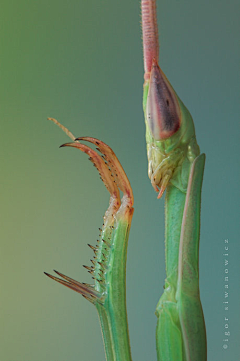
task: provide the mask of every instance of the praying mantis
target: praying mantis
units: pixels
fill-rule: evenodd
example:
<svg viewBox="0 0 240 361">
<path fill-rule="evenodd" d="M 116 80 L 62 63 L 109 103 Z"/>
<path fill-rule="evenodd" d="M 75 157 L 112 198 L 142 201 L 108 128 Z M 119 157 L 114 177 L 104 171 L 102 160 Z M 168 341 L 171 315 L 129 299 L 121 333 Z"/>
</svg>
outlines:
<svg viewBox="0 0 240 361">
<path fill-rule="evenodd" d="M 148 165 L 148 176 L 160 199 L 166 190 L 165 205 L 165 223 L 166 277 L 164 291 L 157 305 L 156 312 L 157 319 L 156 338 L 157 358 L 161 361 L 206 361 L 207 357 L 205 323 L 199 293 L 199 282 L 198 255 L 199 243 L 201 191 L 205 159 L 205 155 L 201 154 L 196 139 L 193 121 L 188 110 L 179 98 L 165 75 L 159 66 L 159 50 L 156 14 L 156 0 L 141 0 L 144 61 L 143 109 L 145 118 Z M 103 182 L 110 193 L 109 207 L 106 212 L 97 247 L 89 245 L 94 253 L 91 266 L 84 266 L 93 277 L 94 284 L 81 283 L 55 270 L 59 278 L 46 273 L 52 279 L 79 293 L 96 307 L 99 316 L 107 361 L 131 361 L 131 357 L 126 308 L 126 269 L 127 247 L 133 212 L 133 192 L 127 177 L 118 159 L 110 147 L 98 139 L 90 137 L 76 137 L 56 120 L 49 118 L 63 129 L 73 142 L 62 145 L 79 149 L 88 155 L 91 161 L 97 169 Z M 84 143 L 90 143 L 97 147 L 97 152 Z M 123 195 L 120 200 L 120 191 Z"/>
<path fill-rule="evenodd" d="M 156 314 L 158 318 L 156 336 L 158 360 L 166 360 L 203 361 L 207 358 L 205 325 L 199 293 L 199 274 L 198 259 L 200 223 L 200 213 L 201 191 L 205 159 L 205 155 L 201 154 L 196 139 L 193 121 L 188 110 L 179 98 L 158 64 L 159 51 L 155 1 L 142 0 L 142 18 L 145 80 L 144 85 L 143 107 L 145 116 L 148 163 L 148 174 L 154 188 L 158 193 L 159 199 L 167 187 L 165 214 L 165 223 L 166 273 L 165 290 L 157 305 Z"/>
</svg>

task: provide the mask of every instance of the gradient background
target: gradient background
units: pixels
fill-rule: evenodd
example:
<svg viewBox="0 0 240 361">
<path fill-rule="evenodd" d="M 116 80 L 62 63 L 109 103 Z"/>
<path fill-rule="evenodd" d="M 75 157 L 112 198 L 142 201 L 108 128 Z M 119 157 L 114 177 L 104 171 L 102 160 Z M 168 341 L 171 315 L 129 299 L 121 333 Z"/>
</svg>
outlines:
<svg viewBox="0 0 240 361">
<path fill-rule="evenodd" d="M 155 341 L 156 318 L 154 311 L 163 289 L 165 275 L 164 254 L 164 202 L 158 200 L 148 180 L 142 100 L 143 69 L 139 1 L 55 0 L 3 0 L 1 8 L 1 176 L 1 332 L 0 360 L 5 361 L 70 361 L 105 360 L 97 314 L 93 306 L 77 294 L 44 277 L 43 271 L 51 272 L 54 268 L 80 281 L 89 282 L 91 278 L 81 264 L 88 264 L 92 253 L 86 243 L 95 244 L 109 197 L 95 170 L 84 154 L 73 149 L 58 149 L 59 145 L 68 141 L 66 135 L 45 118 L 54 116 L 77 136 L 89 135 L 101 139 L 114 149 L 130 180 L 135 198 L 135 210 L 129 242 L 127 270 L 127 300 L 133 361 L 156 360 Z M 158 1 L 158 16 L 161 43 L 160 56 L 161 67 L 192 114 L 195 124 L 198 143 L 207 156 L 202 199 L 202 217 L 200 251 L 200 288 L 207 329 L 209 361 L 231 361 L 240 359 L 240 300 L 239 165 L 239 94 L 239 29 L 239 1 L 189 1 Z M 224 326 L 224 238 L 229 238 L 229 329 L 231 333 L 228 350 L 223 350 Z"/>
</svg>

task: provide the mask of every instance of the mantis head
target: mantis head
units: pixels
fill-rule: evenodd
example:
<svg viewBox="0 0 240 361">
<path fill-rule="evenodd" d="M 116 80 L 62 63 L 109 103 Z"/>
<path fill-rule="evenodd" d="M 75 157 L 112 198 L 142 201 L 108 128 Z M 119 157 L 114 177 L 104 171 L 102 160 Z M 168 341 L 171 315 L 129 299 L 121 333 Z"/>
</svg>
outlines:
<svg viewBox="0 0 240 361">
<path fill-rule="evenodd" d="M 177 96 L 168 80 L 154 59 L 151 70 L 150 77 L 148 94 L 146 108 L 147 123 L 152 136 L 156 141 L 159 141 L 170 138 L 171 136 L 177 132 L 181 125 L 181 112 L 180 107 Z"/>
<path fill-rule="evenodd" d="M 156 0 L 141 0 L 142 16 L 142 25 L 145 80 L 144 86 L 143 107 L 145 116 L 148 165 L 148 175 L 151 181 L 153 187 L 158 193 L 158 199 L 162 196 L 170 181 L 177 187 L 185 192 L 186 179 L 188 172 L 183 177 L 178 171 L 182 163 L 186 160 L 192 163 L 196 156 L 200 153 L 199 148 L 196 142 L 195 133 L 193 122 L 191 115 L 174 90 L 172 86 L 158 64 L 159 56 L 159 48 L 156 4 Z"/>
<path fill-rule="evenodd" d="M 153 59 L 150 73 L 147 74 L 144 86 L 144 106 L 146 129 L 146 135 L 148 159 L 148 175 L 154 188 L 158 193 L 158 199 L 162 196 L 167 186 L 176 173 L 176 169 L 181 165 L 186 155 L 191 162 L 199 152 L 198 146 L 196 144 L 194 127 L 192 118 L 188 110 L 179 98 L 175 91 L 155 59 Z"/>
</svg>

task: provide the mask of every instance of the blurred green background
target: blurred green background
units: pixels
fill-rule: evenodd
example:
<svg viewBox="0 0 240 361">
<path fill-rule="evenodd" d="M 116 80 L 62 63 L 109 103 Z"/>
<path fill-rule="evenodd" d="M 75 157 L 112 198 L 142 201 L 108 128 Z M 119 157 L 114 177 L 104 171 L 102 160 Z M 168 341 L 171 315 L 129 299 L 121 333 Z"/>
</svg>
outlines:
<svg viewBox="0 0 240 361">
<path fill-rule="evenodd" d="M 70 361 L 105 360 L 97 314 L 93 306 L 76 293 L 71 292 L 44 276 L 43 271 L 51 273 L 53 268 L 83 282 L 89 282 L 91 278 L 81 264 L 88 264 L 92 253 L 86 243 L 95 244 L 109 197 L 97 173 L 85 155 L 74 149 L 58 149 L 59 145 L 68 141 L 66 135 L 46 118 L 55 117 L 77 136 L 89 135 L 101 139 L 113 148 L 127 173 L 133 189 L 135 200 L 135 210 L 130 236 L 127 269 L 127 301 L 133 361 L 156 360 L 155 341 L 156 318 L 154 311 L 163 289 L 165 275 L 164 252 L 164 201 L 159 201 L 148 179 L 142 101 L 143 69 L 139 1 L 53 0 L 3 0 L 1 4 L 1 111 L 1 173 L 0 177 L 1 187 L 1 293 L 0 360 L 5 361 Z M 230 361 L 240 359 L 240 314 L 239 301 L 240 297 L 239 166 L 239 141 L 240 137 L 239 116 L 239 59 L 239 4 L 238 0 L 222 1 L 158 0 L 158 19 L 160 30 L 160 64 L 180 97 L 189 109 L 195 122 L 197 138 L 201 149 L 207 156 L 203 188 L 200 254 L 200 287 L 208 338 L 208 356 L 210 361 Z M 229 238 L 229 332 L 228 349 L 223 350 L 224 328 L 224 241 Z"/>
</svg>

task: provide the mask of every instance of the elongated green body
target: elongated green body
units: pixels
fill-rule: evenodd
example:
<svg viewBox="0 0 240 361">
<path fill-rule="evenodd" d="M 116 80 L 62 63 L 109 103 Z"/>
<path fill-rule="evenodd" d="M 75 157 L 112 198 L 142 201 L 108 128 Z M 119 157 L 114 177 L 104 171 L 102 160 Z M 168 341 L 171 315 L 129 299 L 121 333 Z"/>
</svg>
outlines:
<svg viewBox="0 0 240 361">
<path fill-rule="evenodd" d="M 158 318 L 156 336 L 158 361 L 206 361 L 206 333 L 199 293 L 199 274 L 198 270 L 201 190 L 205 158 L 204 154 L 199 155 L 200 151 L 196 138 L 193 120 L 188 110 L 176 93 L 158 64 L 159 51 L 156 14 L 156 0 L 142 0 L 142 19 L 145 78 L 143 98 L 143 108 L 145 117 L 148 164 L 148 175 L 155 190 L 160 199 L 166 189 L 165 210 L 165 245 L 166 273 L 165 288 L 156 308 L 156 314 Z"/>
<path fill-rule="evenodd" d="M 148 172 L 153 186 L 157 192 L 160 187 L 159 198 L 167 187 L 165 207 L 166 215 L 165 245 L 166 249 L 166 273 L 165 290 L 157 305 L 156 314 L 158 318 L 156 335 L 158 360 L 163 361 L 206 361 L 206 333 L 199 293 L 198 258 L 201 190 L 205 156 L 199 156 L 199 148 L 196 141 L 194 126 L 190 113 L 173 90 L 169 82 L 165 82 L 165 87 L 156 90 L 156 101 L 165 96 L 166 83 L 175 100 L 173 107 L 177 108 L 180 116 L 179 127 L 175 133 L 171 133 L 169 137 L 161 139 L 161 127 L 159 139 L 154 139 L 155 130 L 149 126 L 148 117 L 152 117 L 151 111 L 155 112 L 154 107 L 149 105 L 149 97 L 154 96 L 154 89 L 151 93 L 151 76 L 149 81 L 145 81 L 144 88 L 144 98 L 143 103 L 145 116 L 147 149 L 149 162 Z M 158 76 L 161 84 L 162 71 L 155 71 L 153 64 L 152 70 L 155 74 L 154 79 Z M 160 122 L 168 124 L 168 119 L 164 120 L 164 115 Z M 191 291 L 182 286 L 191 285 Z M 167 107 L 168 103 L 162 103 L 162 107 Z M 163 111 L 160 117 L 167 112 Z"/>
<path fill-rule="evenodd" d="M 192 118 L 186 108 L 176 95 L 177 100 L 180 105 L 182 121 L 179 129 L 167 139 L 155 140 L 149 127 L 147 110 L 146 93 L 149 97 L 149 85 L 145 81 L 144 102 L 146 129 L 146 136 L 149 164 L 149 178 L 155 177 L 152 181 L 153 187 L 156 177 L 160 182 L 167 174 L 167 182 L 162 189 L 167 185 L 167 191 L 165 203 L 165 231 L 166 273 L 165 290 L 157 306 L 156 313 L 158 320 L 156 334 L 158 359 L 162 361 L 206 361 L 206 333 L 199 293 L 198 257 L 200 220 L 200 201 L 205 155 L 199 156 L 199 148 L 196 141 Z M 187 284 L 191 285 L 190 289 L 186 289 Z"/>
</svg>

